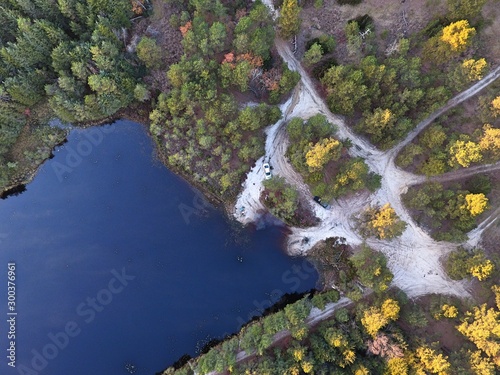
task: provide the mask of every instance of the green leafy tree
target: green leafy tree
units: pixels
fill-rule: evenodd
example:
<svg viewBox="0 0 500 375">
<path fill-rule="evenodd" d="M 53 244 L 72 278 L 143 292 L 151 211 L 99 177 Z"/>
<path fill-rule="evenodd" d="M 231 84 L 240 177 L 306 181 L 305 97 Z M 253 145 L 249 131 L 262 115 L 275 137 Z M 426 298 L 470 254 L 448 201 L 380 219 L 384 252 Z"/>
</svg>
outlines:
<svg viewBox="0 0 500 375">
<path fill-rule="evenodd" d="M 357 275 L 362 283 L 378 292 L 382 292 L 387 290 L 393 278 L 392 272 L 388 269 L 386 257 L 381 253 L 373 250 L 366 245 L 362 245 L 361 251 L 351 257 L 351 263 L 355 266 Z"/>
<path fill-rule="evenodd" d="M 298 193 L 288 184 L 280 177 L 276 176 L 271 179 L 264 182 L 265 192 L 264 190 L 263 195 L 268 198 L 264 198 L 264 203 L 270 210 L 273 215 L 285 221 L 292 220 L 298 207 Z"/>
<path fill-rule="evenodd" d="M 430 155 L 426 161 L 420 165 L 419 170 L 419 171 L 427 176 L 432 176 L 439 175 L 445 172 L 447 167 L 446 168 L 446 163 L 442 160 L 434 155 Z"/>
<path fill-rule="evenodd" d="M 372 140 L 377 143 L 384 139 L 389 134 L 390 134 L 396 123 L 396 118 L 392 112 L 388 109 L 376 108 L 372 114 L 370 114 L 364 118 L 363 129 L 364 131 L 372 136 Z"/>
<path fill-rule="evenodd" d="M 419 144 L 431 150 L 441 147 L 447 138 L 446 134 L 442 126 L 438 125 L 433 125 L 423 132 L 420 136 L 419 140 Z"/>
<path fill-rule="evenodd" d="M 352 21 L 347 23 L 344 31 L 347 39 L 347 46 L 348 52 L 350 56 L 355 56 L 359 58 L 361 52 L 362 40 L 360 34 L 360 30 L 358 22 Z"/>
<path fill-rule="evenodd" d="M 358 106 L 368 94 L 368 89 L 364 81 L 364 77 L 362 71 L 353 69 L 343 65 L 330 67 L 324 75 L 321 81 L 326 87 L 327 95 L 327 99 L 329 107 L 333 112 L 346 115 L 352 115 L 355 109 L 366 109 L 365 105 Z"/>
<path fill-rule="evenodd" d="M 323 55 L 323 51 L 322 46 L 318 43 L 314 43 L 306 52 L 304 55 L 304 63 L 307 65 L 312 65 L 318 63 L 321 59 Z"/>
<path fill-rule="evenodd" d="M 479 15 L 483 7 L 487 0 L 447 0 L 448 9 L 450 16 L 454 19 L 471 19 Z"/>
<path fill-rule="evenodd" d="M 145 64 L 147 68 L 152 69 L 156 69 L 160 67 L 162 60 L 162 54 L 160 46 L 158 46 L 155 39 L 143 36 L 137 46 L 137 55 L 141 61 Z"/>
<path fill-rule="evenodd" d="M 369 177 L 369 169 L 365 162 L 360 157 L 355 159 L 351 159 L 341 166 L 339 173 L 335 177 L 333 188 L 334 196 L 339 196 L 351 192 L 360 190 L 366 188 L 366 182 Z"/>
</svg>

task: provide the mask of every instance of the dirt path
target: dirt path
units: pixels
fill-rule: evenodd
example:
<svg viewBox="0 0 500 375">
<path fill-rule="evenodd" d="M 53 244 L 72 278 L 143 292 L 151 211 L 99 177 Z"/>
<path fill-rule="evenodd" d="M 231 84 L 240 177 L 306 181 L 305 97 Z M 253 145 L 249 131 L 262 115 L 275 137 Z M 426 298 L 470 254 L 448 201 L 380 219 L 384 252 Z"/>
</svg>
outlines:
<svg viewBox="0 0 500 375">
<path fill-rule="evenodd" d="M 493 171 L 500 169 L 500 162 L 496 162 L 498 163 L 476 166 L 474 167 L 464 168 L 446 173 L 438 176 L 434 176 L 429 179 L 430 181 L 441 182 L 446 182 L 469 177 L 479 174 L 485 173 Z"/>
<path fill-rule="evenodd" d="M 495 69 L 483 79 L 449 101 L 446 105 L 418 124 L 416 128 L 399 144 L 389 151 L 383 152 L 377 149 L 364 138 L 354 133 L 346 124 L 342 117 L 332 114 L 323 100 L 316 90 L 313 82 L 296 59 L 287 42 L 278 39 L 274 42 L 278 51 L 291 69 L 301 73 L 301 81 L 290 99 L 282 105 L 283 119 L 267 129 L 266 154 L 250 172 L 236 207 L 241 204 L 248 205 L 244 215 L 234 215 L 243 223 L 254 222 L 259 219 L 259 210 L 265 209 L 258 200 L 263 176 L 261 165 L 264 159 L 269 160 L 275 174 L 283 177 L 299 191 L 301 198 L 311 202 L 311 194 L 307 185 L 286 159 L 285 155 L 288 143 L 285 125 L 287 120 L 293 117 L 300 117 L 306 119 L 318 113 L 325 115 L 338 129 L 337 136 L 341 139 L 350 139 L 354 147 L 349 148 L 351 156 L 364 158 L 372 171 L 382 176 L 382 187 L 374 194 L 362 193 L 356 194 L 331 202 L 331 208 L 327 210 L 316 204 L 312 204 L 315 214 L 320 220 L 320 225 L 308 228 L 291 228 L 291 233 L 288 238 L 288 250 L 290 254 L 303 255 L 319 241 L 335 236 L 343 237 L 352 245 L 359 245 L 363 240 L 354 228 L 354 217 L 370 205 L 390 203 L 399 217 L 407 223 L 407 228 L 401 237 L 391 241 L 367 240 L 369 245 L 385 254 L 390 268 L 394 275 L 394 284 L 405 291 L 411 297 L 431 293 L 451 294 L 463 297 L 469 295 L 466 283 L 450 280 L 441 266 L 440 258 L 457 248 L 457 244 L 435 241 L 415 223 L 401 201 L 401 195 L 406 192 L 409 186 L 425 182 L 428 178 L 403 171 L 396 166 L 394 160 L 397 153 L 437 117 L 477 93 L 496 79 L 500 73 L 500 67 Z M 458 173 L 483 173 L 490 168 L 495 169 L 500 167 L 493 165 L 475 169 L 452 172 L 441 179 L 464 177 Z M 270 0 L 263 2 L 274 11 Z M 471 238 L 476 238 L 479 234 L 470 232 Z"/>
<path fill-rule="evenodd" d="M 306 325 L 310 328 L 316 325 L 322 321 L 327 319 L 331 317 L 339 308 L 349 305 L 352 301 L 345 297 L 334 303 L 330 303 L 326 305 L 324 310 L 320 310 L 317 308 L 312 308 L 309 317 L 305 320 Z M 289 330 L 284 330 L 274 335 L 272 345 L 274 346 L 278 344 L 282 341 L 288 338 L 291 334 Z M 236 364 L 246 361 L 250 359 L 255 356 L 255 352 L 249 353 L 244 352 L 246 351 L 240 351 L 236 357 Z M 220 374 L 214 371 L 207 374 L 208 375 L 218 375 Z"/>
<path fill-rule="evenodd" d="M 500 207 L 495 210 L 484 220 L 474 229 L 468 233 L 468 237 L 467 244 L 470 247 L 475 247 L 479 244 L 483 232 L 496 222 L 500 215 Z"/>
<path fill-rule="evenodd" d="M 466 90 L 457 95 L 448 101 L 447 104 L 433 113 L 428 117 L 422 121 L 409 133 L 405 139 L 388 151 L 393 158 L 409 143 L 424 129 L 436 119 L 450 109 L 475 95 L 496 80 L 500 75 L 500 66 L 499 66 L 479 81 Z"/>
</svg>

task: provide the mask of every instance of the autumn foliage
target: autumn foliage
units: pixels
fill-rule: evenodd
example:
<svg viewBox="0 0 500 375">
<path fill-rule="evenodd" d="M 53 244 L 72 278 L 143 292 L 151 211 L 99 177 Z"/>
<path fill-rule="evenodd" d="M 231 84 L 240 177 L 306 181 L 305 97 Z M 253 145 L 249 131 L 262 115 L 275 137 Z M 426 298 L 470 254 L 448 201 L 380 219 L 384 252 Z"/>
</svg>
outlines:
<svg viewBox="0 0 500 375">
<path fill-rule="evenodd" d="M 476 29 L 470 26 L 468 20 L 460 20 L 449 25 L 443 28 L 441 39 L 444 42 L 455 52 L 463 52 L 470 45 L 472 37 L 476 34 Z"/>
<path fill-rule="evenodd" d="M 334 138 L 330 137 L 321 140 L 313 145 L 312 142 L 309 146 L 309 149 L 305 155 L 306 159 L 306 163 L 310 171 L 320 170 L 322 167 L 332 159 L 338 159 L 340 156 L 340 151 L 342 146 L 341 142 Z"/>
<path fill-rule="evenodd" d="M 400 220 L 395 211 L 388 202 L 383 207 L 370 207 L 364 212 L 360 219 L 360 230 L 364 236 L 374 236 L 380 239 L 390 239 L 401 235 L 406 227 L 406 223 Z"/>
<path fill-rule="evenodd" d="M 182 26 L 179 27 L 180 33 L 181 31 L 182 36 L 185 36 L 188 31 L 192 29 L 192 22 L 190 21 L 187 22 Z"/>
</svg>

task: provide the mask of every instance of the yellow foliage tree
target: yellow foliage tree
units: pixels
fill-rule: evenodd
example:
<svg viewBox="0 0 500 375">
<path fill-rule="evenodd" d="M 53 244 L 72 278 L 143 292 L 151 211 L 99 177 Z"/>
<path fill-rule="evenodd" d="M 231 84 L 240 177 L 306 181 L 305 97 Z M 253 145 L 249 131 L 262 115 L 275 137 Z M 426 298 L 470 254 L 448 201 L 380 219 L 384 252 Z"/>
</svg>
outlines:
<svg viewBox="0 0 500 375">
<path fill-rule="evenodd" d="M 471 141 L 463 140 L 456 140 L 451 146 L 449 150 L 450 156 L 449 164 L 453 167 L 457 165 L 457 164 L 463 167 L 469 167 L 472 162 L 478 162 L 482 160 L 481 147 L 476 143 Z"/>
<path fill-rule="evenodd" d="M 369 235 L 374 235 L 381 239 L 388 239 L 396 237 L 402 234 L 402 233 L 406 227 L 406 223 L 400 220 L 393 208 L 388 203 L 380 208 L 372 208 L 368 209 L 365 215 L 368 220 L 366 226 Z"/>
<path fill-rule="evenodd" d="M 489 357 L 494 358 L 500 354 L 500 312 L 492 308 L 488 309 L 486 304 L 473 308 L 472 312 L 467 312 L 466 316 L 461 324 L 457 327 L 458 331 L 464 335 Z"/>
<path fill-rule="evenodd" d="M 472 276 L 476 277 L 479 281 L 483 281 L 490 277 L 494 270 L 494 264 L 488 259 L 483 260 L 485 261 L 475 264 L 471 265 L 468 271 Z"/>
<path fill-rule="evenodd" d="M 488 207 L 488 198 L 482 193 L 475 194 L 471 193 L 465 196 L 466 203 L 460 209 L 467 209 L 470 213 L 472 217 L 478 216 L 485 211 Z"/>
<path fill-rule="evenodd" d="M 449 45 L 452 50 L 458 52 L 463 52 L 471 42 L 472 37 L 476 34 L 476 29 L 470 26 L 468 20 L 460 20 L 449 25 L 443 28 L 441 40 Z"/>
<path fill-rule="evenodd" d="M 302 370 L 307 374 L 311 373 L 313 370 L 313 364 L 311 362 L 305 361 L 301 363 Z"/>
<path fill-rule="evenodd" d="M 500 157 L 500 129 L 494 128 L 489 124 L 485 124 L 483 127 L 483 135 L 479 142 L 479 145 L 482 151 L 489 152 L 495 159 Z M 500 99 L 499 101 L 499 107 L 500 105 Z"/>
<path fill-rule="evenodd" d="M 483 357 L 481 351 L 476 351 L 469 353 L 470 359 L 469 357 L 469 362 L 472 369 L 476 375 L 494 375 L 496 374 L 495 370 L 495 366 L 488 357 Z"/>
<path fill-rule="evenodd" d="M 386 371 L 383 375 L 407 375 L 409 370 L 408 361 L 404 358 L 392 358 L 388 360 L 387 365 Z"/>
<path fill-rule="evenodd" d="M 312 142 L 309 146 L 309 149 L 306 153 L 305 157 L 307 166 L 308 166 L 310 171 L 315 171 L 319 170 L 327 163 L 333 158 L 337 160 L 340 156 L 341 142 L 333 138 L 327 138 L 320 141 L 313 145 Z"/>
<path fill-rule="evenodd" d="M 396 301 L 392 299 L 388 299 L 383 302 L 383 303 L 381 307 L 382 314 L 388 319 L 394 321 L 398 319 L 399 315 L 400 307 L 397 301 Z"/>
<path fill-rule="evenodd" d="M 366 367 L 362 365 L 357 365 L 359 366 L 355 369 L 354 370 L 354 375 L 370 375 L 370 371 Z"/>
<path fill-rule="evenodd" d="M 299 362 L 303 360 L 305 353 L 305 348 L 296 348 L 292 350 L 294 359 L 297 362 Z"/>
<path fill-rule="evenodd" d="M 495 295 L 495 300 L 497 308 L 498 309 L 500 309 L 500 286 L 496 285 L 493 285 L 491 288 L 491 289 Z"/>
<path fill-rule="evenodd" d="M 492 100 L 491 105 L 491 110 L 494 117 L 500 116 L 500 96 L 498 96 Z"/>
<path fill-rule="evenodd" d="M 372 306 L 367 310 L 365 310 L 361 321 L 362 324 L 368 333 L 373 337 L 375 337 L 380 329 L 386 325 L 391 321 L 398 320 L 400 308 L 398 302 L 392 299 L 385 300 L 380 308 Z"/>
<path fill-rule="evenodd" d="M 353 349 L 347 349 L 342 352 L 342 354 L 343 358 L 338 363 L 340 367 L 345 368 L 345 367 L 354 363 L 356 359 L 356 355 Z"/>
<path fill-rule="evenodd" d="M 415 353 L 416 357 L 419 361 L 420 366 L 426 371 L 433 374 L 444 375 L 449 374 L 450 363 L 448 362 L 446 357 L 441 354 L 437 354 L 434 349 L 425 346 L 423 346 L 416 349 Z"/>
<path fill-rule="evenodd" d="M 455 306 L 446 304 L 444 304 L 441 308 L 443 316 L 447 318 L 454 318 L 458 316 L 458 310 Z"/>
<path fill-rule="evenodd" d="M 363 318 L 362 316 L 361 322 L 364 327 L 368 333 L 373 337 L 375 337 L 379 330 L 386 325 L 389 321 L 389 319 L 385 317 L 380 309 L 376 307 L 372 306 L 368 310 L 364 311 Z"/>
<path fill-rule="evenodd" d="M 342 332 L 333 328 L 329 328 L 324 335 L 324 337 L 327 343 L 331 346 L 337 348 L 344 347 L 348 345 L 348 341 L 347 340 L 344 336 Z"/>
<path fill-rule="evenodd" d="M 465 60 L 462 64 L 462 68 L 464 73 L 469 80 L 470 81 L 477 81 L 483 78 L 483 76 L 487 69 L 488 65 L 485 59 L 482 58 L 477 60 L 473 59 L 469 59 Z"/>
</svg>

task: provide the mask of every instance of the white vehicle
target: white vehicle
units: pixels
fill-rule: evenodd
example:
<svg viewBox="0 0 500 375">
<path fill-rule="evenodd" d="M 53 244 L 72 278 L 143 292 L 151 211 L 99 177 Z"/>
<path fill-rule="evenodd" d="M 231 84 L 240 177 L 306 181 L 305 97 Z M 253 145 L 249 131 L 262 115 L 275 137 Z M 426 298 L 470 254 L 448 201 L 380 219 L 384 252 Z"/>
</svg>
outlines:
<svg viewBox="0 0 500 375">
<path fill-rule="evenodd" d="M 269 163 L 264 163 L 263 166 L 265 175 L 265 179 L 267 180 L 271 179 L 272 175 L 271 170 Z"/>
</svg>

